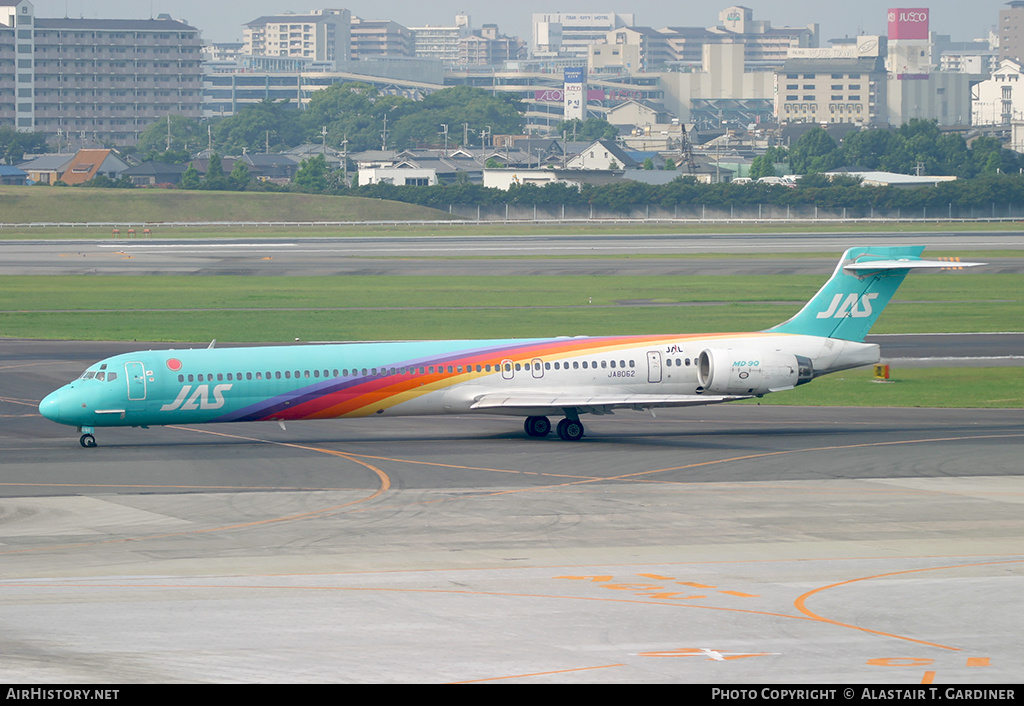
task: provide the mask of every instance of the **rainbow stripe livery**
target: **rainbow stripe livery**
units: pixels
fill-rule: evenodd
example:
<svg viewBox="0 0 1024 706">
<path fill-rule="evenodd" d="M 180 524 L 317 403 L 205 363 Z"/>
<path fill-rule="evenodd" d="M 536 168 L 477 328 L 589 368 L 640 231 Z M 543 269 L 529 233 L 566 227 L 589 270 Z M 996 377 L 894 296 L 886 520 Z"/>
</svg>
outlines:
<svg viewBox="0 0 1024 706">
<path fill-rule="evenodd" d="M 40 413 L 56 422 L 79 427 L 83 447 L 96 446 L 94 432 L 97 427 L 318 419 L 347 417 L 489 413 L 524 417 L 527 435 L 541 437 L 551 433 L 550 415 L 564 416 L 556 428 L 561 439 L 578 440 L 583 436 L 582 414 L 611 414 L 616 410 L 703 405 L 753 397 L 795 387 L 823 374 L 878 362 L 879 348 L 862 340 L 909 270 L 946 264 L 919 259 L 920 247 L 850 249 L 844 255 L 831 279 L 794 318 L 767 331 L 748 333 L 371 343 L 143 351 L 111 357 L 91 366 L 81 377 L 47 396 L 40 404 Z"/>
</svg>

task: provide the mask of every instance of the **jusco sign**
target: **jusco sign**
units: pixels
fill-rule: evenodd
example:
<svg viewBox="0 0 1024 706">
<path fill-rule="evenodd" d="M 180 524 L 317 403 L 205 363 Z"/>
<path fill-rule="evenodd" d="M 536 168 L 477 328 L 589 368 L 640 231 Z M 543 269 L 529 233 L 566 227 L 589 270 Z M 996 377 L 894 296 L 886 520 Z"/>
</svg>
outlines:
<svg viewBox="0 0 1024 706">
<path fill-rule="evenodd" d="M 888 39 L 893 40 L 907 40 L 928 39 L 929 33 L 929 8 L 890 8 L 888 12 Z"/>
</svg>

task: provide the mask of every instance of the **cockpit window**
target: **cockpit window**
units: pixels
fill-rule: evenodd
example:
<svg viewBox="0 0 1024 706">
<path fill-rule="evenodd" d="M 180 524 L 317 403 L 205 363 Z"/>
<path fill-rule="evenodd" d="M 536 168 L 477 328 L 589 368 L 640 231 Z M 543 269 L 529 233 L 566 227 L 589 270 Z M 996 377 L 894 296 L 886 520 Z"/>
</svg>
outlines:
<svg viewBox="0 0 1024 706">
<path fill-rule="evenodd" d="M 95 377 L 96 373 L 95 371 L 87 371 L 82 375 L 82 379 L 91 379 Z"/>
</svg>

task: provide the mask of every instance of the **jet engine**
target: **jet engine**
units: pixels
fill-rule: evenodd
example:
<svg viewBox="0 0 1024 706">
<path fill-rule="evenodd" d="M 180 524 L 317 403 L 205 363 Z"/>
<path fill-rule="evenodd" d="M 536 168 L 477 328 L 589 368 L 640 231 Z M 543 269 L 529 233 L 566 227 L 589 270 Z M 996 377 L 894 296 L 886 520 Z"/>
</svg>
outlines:
<svg viewBox="0 0 1024 706">
<path fill-rule="evenodd" d="M 814 375 L 811 359 L 775 350 L 713 349 L 705 349 L 699 355 L 697 362 L 698 385 L 705 391 L 726 395 L 760 395 L 770 392 L 790 388 L 810 381 Z"/>
</svg>

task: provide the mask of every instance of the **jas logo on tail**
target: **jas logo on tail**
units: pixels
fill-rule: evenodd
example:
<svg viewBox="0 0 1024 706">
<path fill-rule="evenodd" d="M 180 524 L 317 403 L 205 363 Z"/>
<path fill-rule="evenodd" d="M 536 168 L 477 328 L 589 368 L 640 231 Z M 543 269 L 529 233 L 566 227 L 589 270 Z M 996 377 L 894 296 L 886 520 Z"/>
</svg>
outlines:
<svg viewBox="0 0 1024 706">
<path fill-rule="evenodd" d="M 855 292 L 844 296 L 841 292 L 834 296 L 828 309 L 815 315 L 818 319 L 829 318 L 843 318 L 847 317 L 860 318 L 865 318 L 873 315 L 871 301 L 878 297 L 878 293 L 870 293 L 859 297 Z"/>
<path fill-rule="evenodd" d="M 211 401 L 209 385 L 197 385 L 193 391 L 191 385 L 183 386 L 176 399 L 172 402 L 161 407 L 160 411 L 208 409 L 219 409 L 226 403 L 222 393 L 231 389 L 232 384 L 220 384 L 213 387 L 213 397 Z"/>
</svg>

